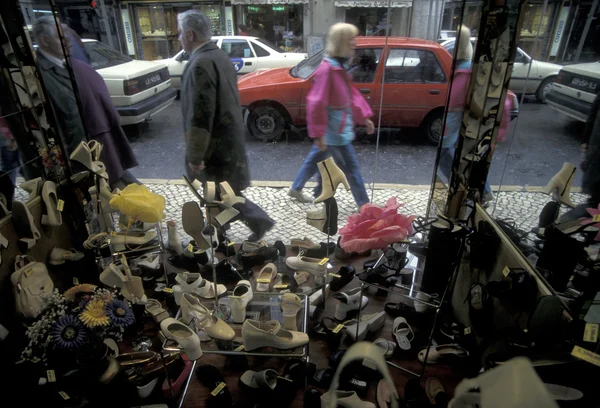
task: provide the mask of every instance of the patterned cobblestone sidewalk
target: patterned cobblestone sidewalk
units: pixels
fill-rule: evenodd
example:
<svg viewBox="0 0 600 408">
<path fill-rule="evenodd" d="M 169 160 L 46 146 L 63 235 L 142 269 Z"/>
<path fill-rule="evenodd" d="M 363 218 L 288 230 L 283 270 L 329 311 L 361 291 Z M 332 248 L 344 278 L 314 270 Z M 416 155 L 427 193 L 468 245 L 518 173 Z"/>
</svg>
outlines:
<svg viewBox="0 0 600 408">
<path fill-rule="evenodd" d="M 327 236 L 306 223 L 306 211 L 318 208 L 317 205 L 300 203 L 287 196 L 287 187 L 250 187 L 245 192 L 246 197 L 261 206 L 277 223 L 263 238 L 270 242 L 281 239 L 287 242 L 292 238 L 305 236 L 317 242 L 324 240 Z M 539 213 L 545 204 L 550 200 L 549 196 L 540 192 L 516 191 L 495 192 L 497 199 L 488 209 L 495 219 L 513 219 L 515 226 L 525 231 L 529 231 L 537 225 Z M 373 203 L 383 206 L 390 197 L 396 197 L 404 205 L 400 208 L 400 212 L 407 215 L 425 215 L 429 196 L 429 189 L 416 188 L 382 189 L 375 189 L 373 193 Z M 181 208 L 184 203 L 196 199 L 184 184 L 155 184 L 146 182 L 147 188 L 166 197 L 166 220 L 176 220 L 179 232 L 184 243 L 190 240 L 181 227 Z M 339 210 L 338 224 L 341 228 L 346 222 L 346 217 L 357 211 L 351 194 L 340 188 L 336 194 Z M 250 234 L 249 230 L 242 222 L 234 222 L 227 236 L 233 241 L 238 242 L 245 240 Z M 579 193 L 572 193 L 571 198 L 576 204 L 584 202 L 585 196 Z"/>
</svg>

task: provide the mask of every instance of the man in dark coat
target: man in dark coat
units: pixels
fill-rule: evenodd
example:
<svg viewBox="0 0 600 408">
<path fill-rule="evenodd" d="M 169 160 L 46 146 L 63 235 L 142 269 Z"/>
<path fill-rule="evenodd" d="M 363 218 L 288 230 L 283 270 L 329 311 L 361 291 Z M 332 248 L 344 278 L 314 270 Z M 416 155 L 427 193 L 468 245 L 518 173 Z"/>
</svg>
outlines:
<svg viewBox="0 0 600 408">
<path fill-rule="evenodd" d="M 203 182 L 210 181 L 220 182 L 227 181 L 238 195 L 249 185 L 249 173 L 245 148 L 245 133 L 238 90 L 236 73 L 228 56 L 211 41 L 211 24 L 207 17 L 199 10 L 190 10 L 178 15 L 179 36 L 183 49 L 191 54 L 183 74 L 181 96 L 186 152 L 186 171 L 190 179 L 197 179 Z M 242 219 L 253 232 L 250 240 L 258 240 L 272 227 L 274 221 L 259 207 L 247 199 L 245 203 L 236 205 L 241 214 Z"/>
<path fill-rule="evenodd" d="M 124 188 L 127 184 L 140 182 L 127 170 L 138 165 L 132 149 L 119 123 L 120 117 L 114 106 L 105 83 L 101 76 L 89 65 L 74 58 L 70 59 L 76 82 L 83 111 L 80 115 L 69 74 L 64 65 L 64 57 L 54 20 L 50 15 L 37 19 L 34 23 L 33 33 L 39 45 L 38 63 L 50 101 L 57 117 L 60 133 L 69 156 L 81 141 L 86 141 L 88 137 L 101 143 L 103 147 L 99 160 L 104 163 L 111 187 Z"/>
</svg>

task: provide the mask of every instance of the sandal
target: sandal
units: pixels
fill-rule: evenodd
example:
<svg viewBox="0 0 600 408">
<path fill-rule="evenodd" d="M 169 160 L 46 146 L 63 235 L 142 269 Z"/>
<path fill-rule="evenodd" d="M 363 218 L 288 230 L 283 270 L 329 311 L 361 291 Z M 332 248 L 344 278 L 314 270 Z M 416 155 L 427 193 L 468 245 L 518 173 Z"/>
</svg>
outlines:
<svg viewBox="0 0 600 408">
<path fill-rule="evenodd" d="M 405 351 L 409 351 L 411 348 L 411 343 L 415 336 L 410 326 L 404 317 L 398 317 L 394 320 L 392 332 L 398 346 L 401 350 Z"/>
<path fill-rule="evenodd" d="M 162 308 L 162 304 L 156 299 L 148 298 L 146 305 L 146 310 L 152 317 L 156 323 L 160 324 L 161 321 L 169 317 L 168 312 Z"/>
<path fill-rule="evenodd" d="M 469 356 L 469 352 L 465 349 L 457 344 L 448 344 L 444 345 L 432 346 L 429 349 L 429 353 L 427 357 L 427 363 L 437 363 L 445 357 L 450 357 L 465 358 Z M 418 354 L 418 358 L 423 364 L 425 361 L 425 356 L 427 352 L 427 349 L 422 349 Z"/>
</svg>

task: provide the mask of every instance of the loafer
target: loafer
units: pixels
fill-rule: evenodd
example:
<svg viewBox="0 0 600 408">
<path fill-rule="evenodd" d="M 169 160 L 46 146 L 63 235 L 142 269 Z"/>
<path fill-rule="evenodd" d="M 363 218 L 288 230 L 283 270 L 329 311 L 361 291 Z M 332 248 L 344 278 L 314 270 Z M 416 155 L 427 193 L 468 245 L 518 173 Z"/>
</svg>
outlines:
<svg viewBox="0 0 600 408">
<path fill-rule="evenodd" d="M 65 263 L 65 261 L 71 261 L 75 262 L 84 258 L 84 254 L 73 249 L 68 250 L 59 248 L 54 248 L 51 252 L 49 258 L 49 263 L 52 265 L 60 265 Z"/>
<path fill-rule="evenodd" d="M 286 265 L 290 268 L 294 270 L 299 270 L 306 271 L 316 276 L 321 277 L 325 275 L 327 267 L 326 263 L 321 266 L 322 259 L 311 258 L 301 255 L 293 257 L 288 257 L 286 260 Z"/>
<path fill-rule="evenodd" d="M 278 249 L 273 247 L 262 246 L 254 250 L 248 252 L 243 249 L 239 250 L 238 257 L 239 261 L 242 265 L 243 269 L 250 269 L 255 266 L 261 266 L 269 262 L 274 262 L 278 259 L 279 253 Z M 247 247 L 245 244 L 242 248 Z"/>
<path fill-rule="evenodd" d="M 248 280 L 240 280 L 234 289 L 230 298 L 230 306 L 232 319 L 234 323 L 243 323 L 245 319 L 246 315 L 246 308 L 247 306 L 253 298 L 252 286 Z"/>
<path fill-rule="evenodd" d="M 301 332 L 285 330 L 281 328 L 281 324 L 277 321 L 273 320 L 264 322 L 260 322 L 255 320 L 246 320 L 242 327 L 242 336 L 244 341 L 245 349 L 249 351 L 263 347 L 272 347 L 280 349 L 291 349 L 303 346 L 309 343 L 309 338 L 307 334 Z"/>
<path fill-rule="evenodd" d="M 190 293 L 184 293 L 181 300 L 181 317 L 184 324 L 195 326 L 196 331 L 203 331 L 209 336 L 215 339 L 222 340 L 232 340 L 235 336 L 234 330 L 222 320 L 213 314 L 201 303 L 197 297 Z"/>
</svg>

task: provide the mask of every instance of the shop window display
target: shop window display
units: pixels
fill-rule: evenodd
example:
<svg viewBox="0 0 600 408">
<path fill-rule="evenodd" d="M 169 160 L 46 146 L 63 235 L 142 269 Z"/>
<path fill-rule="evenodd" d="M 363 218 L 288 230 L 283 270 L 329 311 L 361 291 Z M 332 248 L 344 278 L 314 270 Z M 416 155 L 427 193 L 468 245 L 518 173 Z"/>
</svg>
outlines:
<svg viewBox="0 0 600 408">
<path fill-rule="evenodd" d="M 254 36 L 267 40 L 285 52 L 303 52 L 304 46 L 303 19 L 303 6 L 299 5 L 253 5 L 251 6 L 243 6 L 243 19 L 242 26 L 244 30 L 238 32 L 245 35 Z"/>
</svg>

